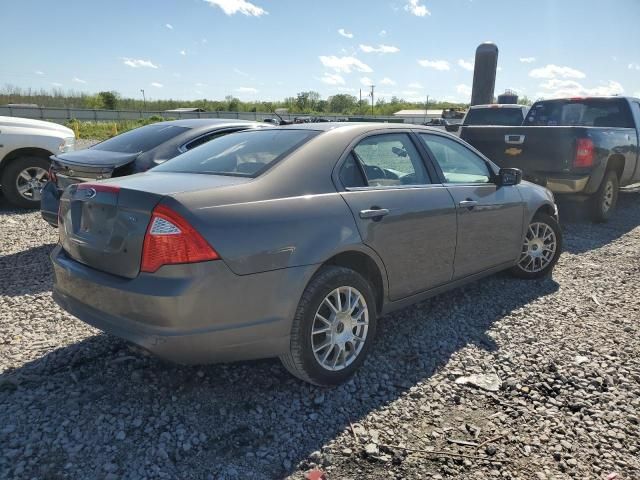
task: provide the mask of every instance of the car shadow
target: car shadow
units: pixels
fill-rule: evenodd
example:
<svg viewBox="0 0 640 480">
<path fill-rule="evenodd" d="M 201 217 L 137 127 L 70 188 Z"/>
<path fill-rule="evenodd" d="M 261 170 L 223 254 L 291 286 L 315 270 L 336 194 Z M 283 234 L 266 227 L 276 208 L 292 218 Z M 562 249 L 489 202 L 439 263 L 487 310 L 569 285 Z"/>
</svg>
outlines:
<svg viewBox="0 0 640 480">
<path fill-rule="evenodd" d="M 501 347 L 487 334 L 493 323 L 534 300 L 554 293 L 559 285 L 551 278 L 529 282 L 498 274 L 386 316 L 370 356 L 352 380 L 332 389 L 315 387 L 291 377 L 276 359 L 195 367 L 175 366 L 130 348 L 126 342 L 101 334 L 54 350 L 15 369 L 0 374 L 0 425 L 12 425 L 10 436 L 0 429 L 0 458 L 36 437 L 47 460 L 27 465 L 26 473 L 36 477 L 63 475 L 65 464 L 90 464 L 96 458 L 116 464 L 124 478 L 135 477 L 141 464 L 166 473 L 168 478 L 201 478 L 204 471 L 216 478 L 281 478 L 295 471 L 298 464 L 305 468 L 307 459 L 354 423 L 408 393 L 418 382 L 425 381 L 446 364 L 454 353 L 469 345 L 494 353 Z M 101 462 L 87 476 L 104 476 Z M 119 441 L 115 434 L 120 430 L 127 441 Z M 47 418 L 46 425 L 32 419 Z M 77 322 L 69 316 L 60 321 Z M 68 443 L 84 448 L 66 447 Z"/>
<path fill-rule="evenodd" d="M 11 254 L 0 256 L 0 272 L 2 272 L 2 282 L 0 285 L 0 295 L 7 296 L 12 296 L 31 295 L 51 290 L 52 282 L 52 268 L 49 255 L 56 244 L 50 243 Z"/>
<path fill-rule="evenodd" d="M 619 195 L 617 209 L 610 220 L 606 223 L 594 223 L 590 221 L 584 207 L 580 204 L 569 200 L 559 200 L 559 212 L 561 224 L 565 235 L 564 251 L 573 254 L 577 254 L 597 249 L 614 241 L 640 225 L 640 192 L 626 192 L 622 191 Z"/>
</svg>

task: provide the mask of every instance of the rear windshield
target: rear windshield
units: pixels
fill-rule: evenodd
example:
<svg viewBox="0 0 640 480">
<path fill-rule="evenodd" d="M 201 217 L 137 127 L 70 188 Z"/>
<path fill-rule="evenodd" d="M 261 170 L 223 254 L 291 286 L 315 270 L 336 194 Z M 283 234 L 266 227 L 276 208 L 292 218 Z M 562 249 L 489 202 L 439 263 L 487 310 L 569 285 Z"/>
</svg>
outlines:
<svg viewBox="0 0 640 480">
<path fill-rule="evenodd" d="M 623 99 L 586 99 L 572 100 L 566 99 L 562 100 L 543 101 L 535 103 L 528 114 L 525 125 L 536 126 L 584 126 L 634 128 L 628 105 Z"/>
<path fill-rule="evenodd" d="M 189 128 L 180 126 L 158 123 L 138 128 L 121 134 L 98 144 L 92 147 L 93 149 L 123 153 L 135 153 L 148 151 L 190 129 Z"/>
<path fill-rule="evenodd" d="M 189 151 L 153 169 L 154 171 L 196 173 L 253 177 L 257 176 L 267 169 L 270 165 L 300 146 L 318 132 L 308 130 L 294 130 L 268 129 L 267 130 L 247 131 L 234 133 L 215 139 Z"/>
<path fill-rule="evenodd" d="M 518 126 L 522 125 L 524 117 L 521 109 L 513 108 L 497 108 L 486 108 L 470 109 L 467 114 L 464 124 L 467 125 L 485 125 L 508 126 Z"/>
</svg>

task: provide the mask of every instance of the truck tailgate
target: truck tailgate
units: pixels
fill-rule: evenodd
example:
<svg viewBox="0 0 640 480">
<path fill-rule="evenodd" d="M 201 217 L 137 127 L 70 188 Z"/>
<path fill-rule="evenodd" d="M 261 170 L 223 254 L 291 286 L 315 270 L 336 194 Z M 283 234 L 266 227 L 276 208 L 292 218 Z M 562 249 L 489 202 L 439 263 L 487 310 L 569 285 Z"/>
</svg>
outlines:
<svg viewBox="0 0 640 480">
<path fill-rule="evenodd" d="M 583 127 L 500 127 L 484 126 L 480 127 L 464 126 L 461 132 L 461 138 L 476 148 L 500 167 L 519 168 L 525 173 L 525 177 L 535 177 L 536 173 L 567 173 L 571 171 L 572 163 L 575 154 L 576 138 L 587 135 Z"/>
</svg>

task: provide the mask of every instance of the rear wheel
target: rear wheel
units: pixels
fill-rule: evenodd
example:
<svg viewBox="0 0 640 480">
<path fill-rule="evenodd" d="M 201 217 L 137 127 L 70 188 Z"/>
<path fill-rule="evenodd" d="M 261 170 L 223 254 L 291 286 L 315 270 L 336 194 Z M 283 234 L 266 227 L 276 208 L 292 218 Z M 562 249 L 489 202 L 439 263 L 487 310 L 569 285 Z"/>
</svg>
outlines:
<svg viewBox="0 0 640 480">
<path fill-rule="evenodd" d="M 617 203 L 619 191 L 619 181 L 617 173 L 614 171 L 608 171 L 605 176 L 598 190 L 591 199 L 590 211 L 593 222 L 605 222 L 609 220 L 615 209 Z"/>
<path fill-rule="evenodd" d="M 533 218 L 527 229 L 523 243 L 520 257 L 516 266 L 512 267 L 511 272 L 514 276 L 526 279 L 536 279 L 550 274 L 558 260 L 562 249 L 562 233 L 558 223 L 554 218 L 549 215 L 542 213 L 538 213 Z"/>
<path fill-rule="evenodd" d="M 50 164 L 48 160 L 41 157 L 20 157 L 11 161 L 5 168 L 2 177 L 2 187 L 4 195 L 10 203 L 16 206 L 24 208 L 38 208 L 40 204 L 41 194 L 42 189 L 48 180 L 48 171 Z"/>
<path fill-rule="evenodd" d="M 376 304 L 371 285 L 355 271 L 342 267 L 330 266 L 320 270 L 310 282 L 302 296 L 293 321 L 289 352 L 281 357 L 282 364 L 295 376 L 310 383 L 325 386 L 339 384 L 350 378 L 363 362 L 371 347 L 376 331 Z"/>
</svg>

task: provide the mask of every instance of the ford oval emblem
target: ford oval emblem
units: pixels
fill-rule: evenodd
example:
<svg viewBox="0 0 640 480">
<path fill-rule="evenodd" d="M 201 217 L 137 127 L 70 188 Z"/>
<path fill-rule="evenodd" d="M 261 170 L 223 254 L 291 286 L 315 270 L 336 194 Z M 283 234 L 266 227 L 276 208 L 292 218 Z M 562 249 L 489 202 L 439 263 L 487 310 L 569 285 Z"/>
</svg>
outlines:
<svg viewBox="0 0 640 480">
<path fill-rule="evenodd" d="M 85 198 L 90 199 L 95 197 L 97 193 L 95 189 L 94 188 L 90 188 L 85 190 Z"/>
</svg>

